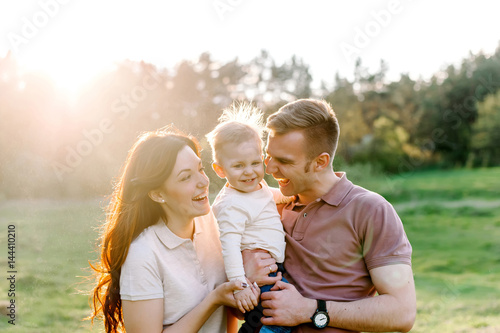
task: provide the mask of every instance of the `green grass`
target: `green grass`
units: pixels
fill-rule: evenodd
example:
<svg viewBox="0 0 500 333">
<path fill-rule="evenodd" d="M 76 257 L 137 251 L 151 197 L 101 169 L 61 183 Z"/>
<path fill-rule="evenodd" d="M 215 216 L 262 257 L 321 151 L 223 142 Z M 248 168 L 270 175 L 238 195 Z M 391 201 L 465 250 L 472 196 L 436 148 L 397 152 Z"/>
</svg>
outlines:
<svg viewBox="0 0 500 333">
<path fill-rule="evenodd" d="M 465 169 L 460 169 L 445 171 L 438 170 L 392 175 L 380 174 L 375 177 L 365 174 L 360 174 L 356 173 L 356 179 L 351 179 L 356 183 L 381 194 L 385 197 L 392 203 L 404 202 L 422 200 L 451 200 L 468 199 L 472 198 L 477 199 L 500 199 L 500 167 L 495 168 L 469 170 Z M 354 171 L 358 171 L 355 165 Z M 349 168 L 347 170 L 349 176 Z"/>
<path fill-rule="evenodd" d="M 500 199 L 500 168 L 473 170 L 431 171 L 387 178 L 383 176 L 373 177 L 363 176 L 353 180 L 358 184 L 380 193 L 393 202 L 400 215 L 413 248 L 413 267 L 417 292 L 418 313 L 413 332 L 500 332 Z M 89 314 L 88 297 L 78 293 L 77 289 L 88 289 L 79 276 L 89 276 L 88 261 L 96 259 L 95 240 L 98 235 L 96 229 L 103 217 L 99 201 L 74 202 L 24 201 L 0 203 L 0 229 L 5 236 L 8 224 L 17 225 L 16 263 L 18 272 L 16 289 L 17 318 L 15 327 L 7 323 L 8 318 L 0 316 L 0 331 L 25 332 L 90 332 L 90 324 L 81 320 Z M 0 301 L 7 299 L 7 280 L 1 276 L 0 283 Z M 0 257 L 1 274 L 6 275 L 7 250 Z M 102 327 L 97 323 L 93 331 L 101 331 Z"/>
<path fill-rule="evenodd" d="M 96 258 L 94 246 L 97 235 L 94 229 L 102 215 L 98 202 L 66 202 L 62 203 L 42 201 L 43 202 L 10 202 L 0 206 L 0 229 L 4 235 L 9 224 L 15 225 L 17 233 L 16 248 L 16 325 L 8 324 L 6 317 L 0 317 L 0 332 L 4 329 L 14 332 L 90 332 L 89 322 L 81 319 L 89 315 L 88 298 L 77 290 L 89 288 L 81 277 L 90 275 L 90 271 L 86 269 L 88 261 Z M 2 278 L 0 285 L 0 300 L 8 300 L 6 279 Z M 6 251 L 0 260 L 2 271 L 6 271 Z"/>
<path fill-rule="evenodd" d="M 424 206 L 405 211 L 400 214 L 404 222 L 406 231 L 414 249 L 413 266 L 418 297 L 418 319 L 413 332 L 458 332 L 465 328 L 468 333 L 479 326 L 500 328 L 500 283 L 500 227 L 500 208 L 489 208 L 485 209 L 465 207 L 457 208 L 441 208 L 437 206 Z"/>
</svg>

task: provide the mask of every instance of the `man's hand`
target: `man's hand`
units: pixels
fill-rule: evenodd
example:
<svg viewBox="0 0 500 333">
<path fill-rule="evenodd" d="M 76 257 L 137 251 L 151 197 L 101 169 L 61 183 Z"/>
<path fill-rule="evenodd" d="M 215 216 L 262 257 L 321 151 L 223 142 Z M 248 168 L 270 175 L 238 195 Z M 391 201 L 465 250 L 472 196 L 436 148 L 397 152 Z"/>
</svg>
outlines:
<svg viewBox="0 0 500 333">
<path fill-rule="evenodd" d="M 264 308 L 263 312 L 264 316 L 261 321 L 265 325 L 290 326 L 295 326 L 304 323 L 311 322 L 310 318 L 315 311 L 317 304 L 315 300 L 304 298 L 293 285 L 279 280 L 271 289 L 271 291 L 263 293 L 261 296 L 261 301 Z"/>
<path fill-rule="evenodd" d="M 272 272 L 276 272 L 278 268 L 275 261 L 272 257 L 267 251 L 259 249 L 254 250 L 242 250 L 242 256 L 244 265 L 245 275 L 250 281 L 255 282 L 260 286 L 267 285 L 272 285 L 281 280 L 281 272 L 278 272 L 276 277 L 269 277 L 268 275 Z"/>
</svg>

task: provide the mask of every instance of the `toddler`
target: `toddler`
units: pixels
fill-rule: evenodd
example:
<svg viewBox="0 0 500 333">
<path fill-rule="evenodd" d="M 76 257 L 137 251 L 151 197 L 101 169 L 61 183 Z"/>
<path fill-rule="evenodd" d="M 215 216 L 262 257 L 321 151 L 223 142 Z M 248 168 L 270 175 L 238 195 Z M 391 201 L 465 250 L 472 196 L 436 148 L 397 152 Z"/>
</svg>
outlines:
<svg viewBox="0 0 500 333">
<path fill-rule="evenodd" d="M 213 211 L 219 224 L 220 236 L 226 273 L 229 280 L 240 280 L 246 284 L 246 280 L 241 251 L 247 249 L 263 249 L 269 252 L 282 270 L 285 252 L 285 244 L 283 227 L 276 206 L 275 198 L 282 201 L 284 198 L 278 189 L 271 190 L 263 179 L 264 175 L 262 144 L 262 113 L 257 109 L 247 104 L 234 105 L 224 111 L 217 126 L 207 137 L 213 152 L 213 169 L 219 177 L 225 178 L 227 182 L 218 194 L 212 206 Z M 245 322 L 238 332 L 254 332 L 255 328 L 259 326 L 262 315 L 262 309 L 260 305 L 254 309 L 252 302 L 253 294 L 250 287 L 236 292 L 234 296 L 239 306 L 251 311 L 245 313 Z M 263 326 L 260 332 L 292 332 L 290 327 Z M 273 286 L 263 286 L 261 292 L 267 291 Z M 270 268 L 271 275 L 276 277 L 276 273 Z"/>
</svg>

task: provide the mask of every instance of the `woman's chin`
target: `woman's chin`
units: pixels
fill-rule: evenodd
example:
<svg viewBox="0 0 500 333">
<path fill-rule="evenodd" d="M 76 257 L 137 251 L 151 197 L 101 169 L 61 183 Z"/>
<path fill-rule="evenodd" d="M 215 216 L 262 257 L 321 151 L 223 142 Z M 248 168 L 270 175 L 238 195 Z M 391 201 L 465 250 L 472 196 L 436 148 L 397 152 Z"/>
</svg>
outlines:
<svg viewBox="0 0 500 333">
<path fill-rule="evenodd" d="M 198 217 L 199 216 L 205 215 L 209 213 L 210 211 L 210 204 L 207 196 L 202 200 L 193 200 L 193 206 L 199 213 Z"/>
</svg>

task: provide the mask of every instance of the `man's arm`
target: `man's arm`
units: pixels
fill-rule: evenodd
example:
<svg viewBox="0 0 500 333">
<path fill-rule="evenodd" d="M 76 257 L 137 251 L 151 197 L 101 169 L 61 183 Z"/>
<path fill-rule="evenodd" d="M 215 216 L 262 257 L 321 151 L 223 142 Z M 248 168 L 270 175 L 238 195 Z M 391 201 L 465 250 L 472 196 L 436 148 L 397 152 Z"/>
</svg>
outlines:
<svg viewBox="0 0 500 333">
<path fill-rule="evenodd" d="M 370 270 L 372 280 L 379 295 L 374 297 L 351 302 L 340 302 L 330 301 L 326 303 L 330 317 L 329 326 L 334 327 L 360 331 L 392 331 L 407 332 L 412 328 L 416 314 L 416 300 L 412 268 L 404 263 L 380 267 Z M 293 286 L 279 281 L 273 288 L 271 292 L 263 293 L 261 297 L 266 318 L 261 319 L 264 325 L 273 325 L 292 326 L 311 322 L 310 317 L 314 314 L 317 305 L 316 300 L 303 298 Z"/>
<path fill-rule="evenodd" d="M 268 285 L 272 285 L 281 280 L 282 276 L 281 272 L 278 272 L 276 277 L 271 277 L 267 275 L 272 271 L 275 272 L 279 269 L 274 258 L 273 259 L 269 252 L 261 249 L 256 249 L 254 250 L 242 250 L 242 255 L 246 277 L 252 282 L 256 282 L 259 286 Z"/>
</svg>

